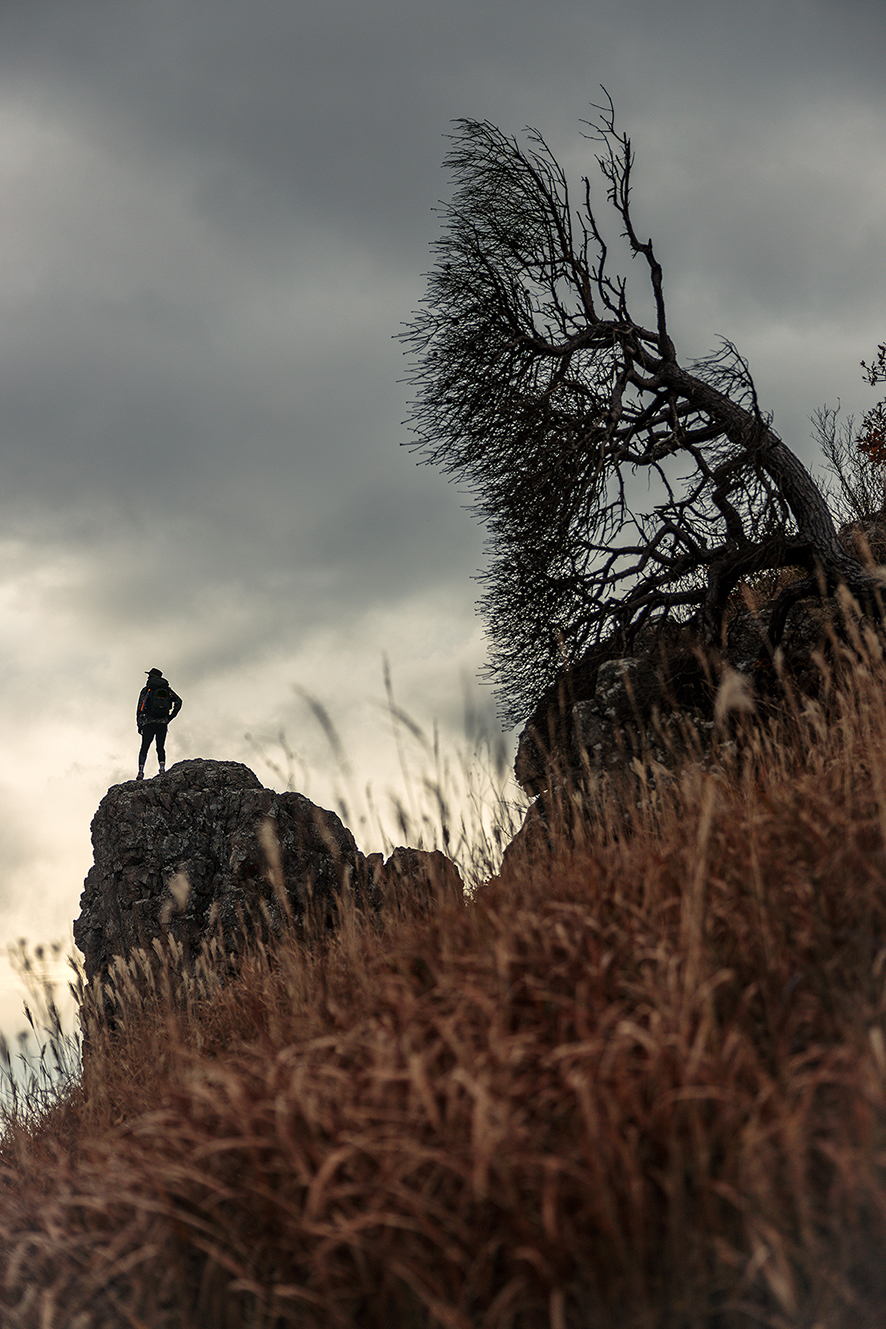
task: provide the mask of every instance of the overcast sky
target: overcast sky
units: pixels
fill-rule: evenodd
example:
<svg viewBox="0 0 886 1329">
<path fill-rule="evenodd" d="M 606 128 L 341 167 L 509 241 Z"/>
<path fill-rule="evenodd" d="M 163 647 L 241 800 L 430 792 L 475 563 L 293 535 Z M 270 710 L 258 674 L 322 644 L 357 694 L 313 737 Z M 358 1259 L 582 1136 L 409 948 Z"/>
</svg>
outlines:
<svg viewBox="0 0 886 1329">
<path fill-rule="evenodd" d="M 149 667 L 162 667 L 186 705 L 170 733 L 170 760 L 196 756 L 244 760 L 273 785 L 247 733 L 281 761 L 274 737 L 283 729 L 296 756 L 296 786 L 330 806 L 336 763 L 300 688 L 320 700 L 338 725 L 359 787 L 371 782 L 380 800 L 398 780 L 395 747 L 384 711 L 383 656 L 389 657 L 397 703 L 452 748 L 463 744 L 465 702 L 482 718 L 493 700 L 476 679 L 485 659 L 482 626 L 473 612 L 484 541 L 459 491 L 408 453 L 406 367 L 395 335 L 419 304 L 438 222 L 432 208 L 450 192 L 442 162 L 454 118 L 487 119 L 514 134 L 535 125 L 575 176 L 596 170 L 582 124 L 604 83 L 636 148 L 635 224 L 657 243 L 678 351 L 689 360 L 728 335 L 746 355 L 777 430 L 808 461 L 817 461 L 808 418 L 823 401 L 859 411 L 874 403 L 858 367 L 886 337 L 886 9 L 881 0 L 669 0 L 446 0 L 31 0 L 0 6 L 0 445 L 3 460 L 0 535 L 0 938 L 67 939 L 91 857 L 88 822 L 106 788 L 136 773 L 135 699 Z M 369 827 L 353 826 L 362 849 L 378 848 Z"/>
</svg>

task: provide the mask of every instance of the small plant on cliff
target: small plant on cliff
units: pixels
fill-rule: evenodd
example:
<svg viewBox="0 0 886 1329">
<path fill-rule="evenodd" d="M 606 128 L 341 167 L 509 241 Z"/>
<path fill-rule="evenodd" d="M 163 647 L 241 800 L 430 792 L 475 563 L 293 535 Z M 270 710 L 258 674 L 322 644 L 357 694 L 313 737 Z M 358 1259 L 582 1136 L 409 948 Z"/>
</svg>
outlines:
<svg viewBox="0 0 886 1329">
<path fill-rule="evenodd" d="M 857 521 L 881 521 L 886 507 L 886 398 L 865 412 L 858 427 L 852 416 L 840 423 L 838 409 L 825 407 L 816 413 L 813 423 L 824 454 L 838 487 L 834 498 L 846 518 Z M 869 363 L 861 362 L 865 380 L 871 387 L 886 383 L 886 344 L 878 346 L 876 357 Z"/>
<path fill-rule="evenodd" d="M 859 444 L 860 450 L 881 466 L 886 465 L 886 400 L 882 400 L 866 412 L 862 420 L 861 435 Z M 886 383 L 886 344 L 882 344 L 878 347 L 877 358 L 869 365 L 862 361 L 866 379 L 871 386 Z"/>
</svg>

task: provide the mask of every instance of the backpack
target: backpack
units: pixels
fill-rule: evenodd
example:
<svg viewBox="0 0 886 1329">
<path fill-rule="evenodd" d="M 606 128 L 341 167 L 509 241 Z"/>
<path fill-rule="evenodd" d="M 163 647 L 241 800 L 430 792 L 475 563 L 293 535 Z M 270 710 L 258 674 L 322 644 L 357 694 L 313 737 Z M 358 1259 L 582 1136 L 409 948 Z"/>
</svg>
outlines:
<svg viewBox="0 0 886 1329">
<path fill-rule="evenodd" d="M 168 683 L 163 679 L 157 684 L 147 688 L 140 710 L 142 719 L 149 723 L 162 723 L 167 721 L 171 707 L 171 696 Z"/>
</svg>

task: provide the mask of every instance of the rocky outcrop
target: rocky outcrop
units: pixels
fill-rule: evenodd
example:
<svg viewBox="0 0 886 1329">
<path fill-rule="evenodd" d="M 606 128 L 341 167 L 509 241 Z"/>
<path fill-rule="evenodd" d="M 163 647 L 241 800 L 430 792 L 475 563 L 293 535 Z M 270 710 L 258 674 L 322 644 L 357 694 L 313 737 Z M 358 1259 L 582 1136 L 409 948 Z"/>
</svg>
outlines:
<svg viewBox="0 0 886 1329">
<path fill-rule="evenodd" d="M 738 696 L 736 674 L 743 690 L 739 711 L 777 707 L 784 695 L 782 680 L 788 677 L 797 691 L 814 698 L 822 687 L 821 661 L 832 655 L 835 641 L 848 636 L 840 597 L 802 600 L 791 607 L 775 659 L 769 643 L 768 624 L 781 585 L 775 579 L 767 597 L 762 581 L 753 591 L 735 592 L 724 626 L 724 639 L 718 652 L 704 648 L 686 631 L 674 626 L 638 644 L 632 656 L 613 654 L 603 646 L 562 673 L 542 697 L 519 738 L 515 769 L 517 781 L 532 798 L 560 785 L 581 783 L 607 773 L 625 772 L 639 757 L 666 765 L 689 748 L 696 750 L 717 727 L 718 697 L 726 680 L 732 695 Z M 855 522 L 841 528 L 840 539 L 870 570 L 886 571 L 886 523 Z"/>
<path fill-rule="evenodd" d="M 462 879 L 454 864 L 440 850 L 428 851 L 404 847 L 394 849 L 387 860 L 379 853 L 371 855 L 366 859 L 374 900 L 378 909 L 385 911 L 403 904 L 414 911 L 417 904 L 419 913 L 428 913 L 446 902 L 464 903 L 464 891 Z"/>
<path fill-rule="evenodd" d="M 144 782 L 129 781 L 109 789 L 92 822 L 94 863 L 86 879 L 74 935 L 89 981 L 110 973 L 116 957 L 127 957 L 137 949 L 150 956 L 172 939 L 184 965 L 192 964 L 210 934 L 219 935 L 226 954 L 237 953 L 254 930 L 274 935 L 289 923 L 303 936 L 336 927 L 344 899 L 368 913 L 377 913 L 393 888 L 418 894 L 421 909 L 440 894 L 440 883 L 461 898 L 461 878 L 444 855 L 396 849 L 386 864 L 380 854 L 366 859 L 339 818 L 295 792 L 279 793 L 264 787 L 254 773 L 241 763 L 195 759 L 177 763 L 166 774 Z"/>
<path fill-rule="evenodd" d="M 712 714 L 716 683 L 710 664 L 694 647 L 691 641 L 676 636 L 638 655 L 599 660 L 592 672 L 585 664 L 578 672 L 566 671 L 544 697 L 519 737 L 515 766 L 516 781 L 533 798 L 558 785 L 581 783 L 587 776 L 623 769 L 645 752 L 663 761 L 666 752 L 685 740 L 688 728 L 706 725 Z"/>
</svg>

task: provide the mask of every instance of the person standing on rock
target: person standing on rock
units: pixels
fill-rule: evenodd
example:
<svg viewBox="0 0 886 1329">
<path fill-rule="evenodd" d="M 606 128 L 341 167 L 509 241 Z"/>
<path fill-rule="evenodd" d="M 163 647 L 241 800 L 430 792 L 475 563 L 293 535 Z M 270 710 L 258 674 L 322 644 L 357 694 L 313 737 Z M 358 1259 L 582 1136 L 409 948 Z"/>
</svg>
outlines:
<svg viewBox="0 0 886 1329">
<path fill-rule="evenodd" d="M 147 672 L 147 682 L 139 694 L 136 717 L 137 727 L 142 740 L 139 754 L 137 780 L 143 780 L 145 762 L 152 742 L 156 741 L 156 746 L 160 773 L 165 773 L 165 742 L 168 725 L 179 712 L 182 706 L 182 700 L 172 689 L 160 670 L 153 668 Z"/>
</svg>

